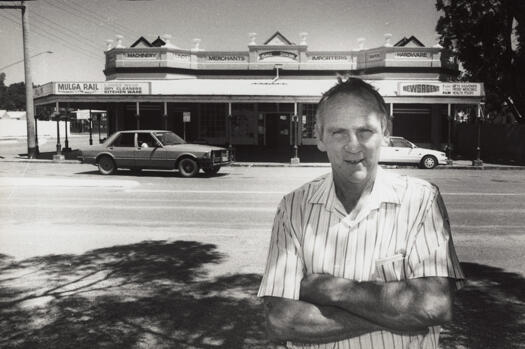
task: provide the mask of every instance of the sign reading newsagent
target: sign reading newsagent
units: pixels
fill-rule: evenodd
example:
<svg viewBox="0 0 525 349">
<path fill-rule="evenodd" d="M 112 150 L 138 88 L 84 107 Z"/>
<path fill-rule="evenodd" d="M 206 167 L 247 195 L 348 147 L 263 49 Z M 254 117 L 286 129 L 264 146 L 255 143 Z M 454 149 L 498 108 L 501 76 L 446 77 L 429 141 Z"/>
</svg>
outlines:
<svg viewBox="0 0 525 349">
<path fill-rule="evenodd" d="M 478 83 L 440 83 L 428 82 L 420 83 L 410 82 L 400 82 L 398 86 L 398 95 L 405 96 L 450 96 L 473 97 L 477 97 L 482 96 L 482 84 Z"/>
<path fill-rule="evenodd" d="M 150 82 L 58 82 L 53 84 L 52 94 L 63 95 L 139 95 L 150 94 Z"/>
</svg>

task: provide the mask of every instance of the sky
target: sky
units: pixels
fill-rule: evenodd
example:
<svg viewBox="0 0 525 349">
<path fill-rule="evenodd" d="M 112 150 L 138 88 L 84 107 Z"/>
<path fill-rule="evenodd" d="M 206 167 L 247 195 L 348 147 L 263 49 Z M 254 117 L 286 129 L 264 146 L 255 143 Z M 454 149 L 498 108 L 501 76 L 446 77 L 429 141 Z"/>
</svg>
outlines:
<svg viewBox="0 0 525 349">
<path fill-rule="evenodd" d="M 194 38 L 202 39 L 200 47 L 206 50 L 247 51 L 250 31 L 257 33 L 257 44 L 261 44 L 278 30 L 292 42 L 300 42 L 300 32 L 308 32 L 307 42 L 309 50 L 350 50 L 358 47 L 357 38 L 366 38 L 365 49 L 384 45 L 384 33 L 392 33 L 392 44 L 405 36 L 415 35 L 425 46 L 433 46 L 437 41 L 435 26 L 440 15 L 435 8 L 435 0 L 134 0 L 36 0 L 27 2 L 29 22 L 29 43 L 33 81 L 37 85 L 53 81 L 104 81 L 104 50 L 108 39 L 115 40 L 115 35 L 123 35 L 123 45 L 128 47 L 141 36 L 152 39 L 167 33 L 172 36 L 171 42 L 181 48 L 192 48 Z M 0 9 L 0 71 L 6 72 L 6 85 L 24 80 L 23 63 L 15 63 L 23 59 L 21 15 L 19 10 Z M 0 1 L 3 5 L 16 3 Z"/>
</svg>

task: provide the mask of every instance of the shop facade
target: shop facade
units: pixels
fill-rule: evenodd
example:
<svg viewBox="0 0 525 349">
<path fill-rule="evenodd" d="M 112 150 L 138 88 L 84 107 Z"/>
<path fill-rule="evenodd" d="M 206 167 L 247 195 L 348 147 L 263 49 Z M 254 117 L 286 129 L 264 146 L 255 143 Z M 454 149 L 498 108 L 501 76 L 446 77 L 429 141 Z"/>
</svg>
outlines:
<svg viewBox="0 0 525 349">
<path fill-rule="evenodd" d="M 129 47 L 122 47 L 121 42 L 106 50 L 105 82 L 51 82 L 35 89 L 35 103 L 38 115 L 65 109 L 99 109 L 107 111 L 108 133 L 130 129 L 165 129 L 174 131 L 189 141 L 234 147 L 242 154 L 256 150 L 278 158 L 298 157 L 305 160 L 318 159 L 314 129 L 316 105 L 322 94 L 336 83 L 338 77 L 357 76 L 371 83 L 385 99 L 393 119 L 391 134 L 405 137 L 419 145 L 441 149 L 449 142 L 450 125 L 456 106 L 469 105 L 478 108 L 483 101 L 484 92 L 482 83 L 464 83 L 450 82 L 458 73 L 457 63 L 440 47 L 425 47 L 415 38 L 404 39 L 393 45 L 387 39 L 382 47 L 346 51 L 308 51 L 305 34 L 298 45 L 277 32 L 262 44 L 257 44 L 253 35 L 246 51 L 207 51 L 199 48 L 199 42 L 190 50 L 181 49 L 160 38 L 152 43 L 142 37 Z"/>
</svg>

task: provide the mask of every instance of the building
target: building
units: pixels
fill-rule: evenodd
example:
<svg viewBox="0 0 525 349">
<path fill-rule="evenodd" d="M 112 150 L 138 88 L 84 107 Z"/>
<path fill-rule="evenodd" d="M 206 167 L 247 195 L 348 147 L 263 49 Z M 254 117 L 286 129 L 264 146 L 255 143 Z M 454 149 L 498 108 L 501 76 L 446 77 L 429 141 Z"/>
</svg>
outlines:
<svg viewBox="0 0 525 349">
<path fill-rule="evenodd" d="M 279 160 L 295 157 L 294 146 L 302 160 L 322 159 L 323 155 L 316 150 L 314 130 L 316 105 L 322 94 L 336 83 L 338 76 L 357 76 L 374 85 L 384 98 L 394 119 L 391 133 L 427 147 L 442 148 L 448 143 L 451 120 L 456 107 L 466 105 L 478 107 L 483 100 L 484 92 L 482 83 L 467 83 L 449 82 L 459 74 L 457 61 L 440 46 L 426 47 L 413 36 L 392 44 L 390 35 L 386 34 L 384 46 L 366 49 L 364 39 L 359 39 L 359 49 L 344 51 L 309 51 L 306 32 L 301 34 L 299 44 L 294 43 L 280 33 L 276 33 L 259 45 L 253 32 L 246 51 L 208 51 L 200 48 L 200 40 L 195 38 L 193 49 L 182 49 L 172 44 L 168 35 L 150 42 L 142 36 L 129 47 L 122 46 L 122 37 L 118 37 L 114 47 L 108 44 L 104 73 L 107 79 L 103 82 L 51 82 L 35 89 L 35 102 L 37 115 L 62 108 L 107 110 L 108 133 L 128 129 L 169 129 L 192 141 L 221 145 L 233 145 L 241 159 L 257 152 Z"/>
</svg>

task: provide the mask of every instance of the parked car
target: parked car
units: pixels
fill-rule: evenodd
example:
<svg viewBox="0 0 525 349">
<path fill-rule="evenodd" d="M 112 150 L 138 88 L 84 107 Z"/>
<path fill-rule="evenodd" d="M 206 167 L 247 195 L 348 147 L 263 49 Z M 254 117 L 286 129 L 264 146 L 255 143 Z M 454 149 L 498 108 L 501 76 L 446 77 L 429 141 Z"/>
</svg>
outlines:
<svg viewBox="0 0 525 349">
<path fill-rule="evenodd" d="M 419 165 L 420 168 L 431 169 L 435 167 L 439 164 L 446 164 L 448 158 L 444 152 L 419 147 L 402 137 L 387 137 L 385 144 L 382 146 L 379 163 L 384 163 L 406 164 L 406 163 Z"/>
<path fill-rule="evenodd" d="M 186 143 L 186 141 L 171 131 L 157 130 L 130 130 L 117 132 L 111 136 L 102 144 L 89 146 L 80 150 L 81 152 L 80 158 L 82 162 L 97 165 L 100 173 L 106 175 L 114 174 L 118 168 L 126 168 L 138 171 L 145 169 L 177 169 L 183 177 L 193 177 L 202 169 L 206 174 L 213 175 L 219 171 L 221 166 L 230 164 L 232 160 L 230 152 L 224 148 L 213 146 L 193 144 Z"/>
</svg>

